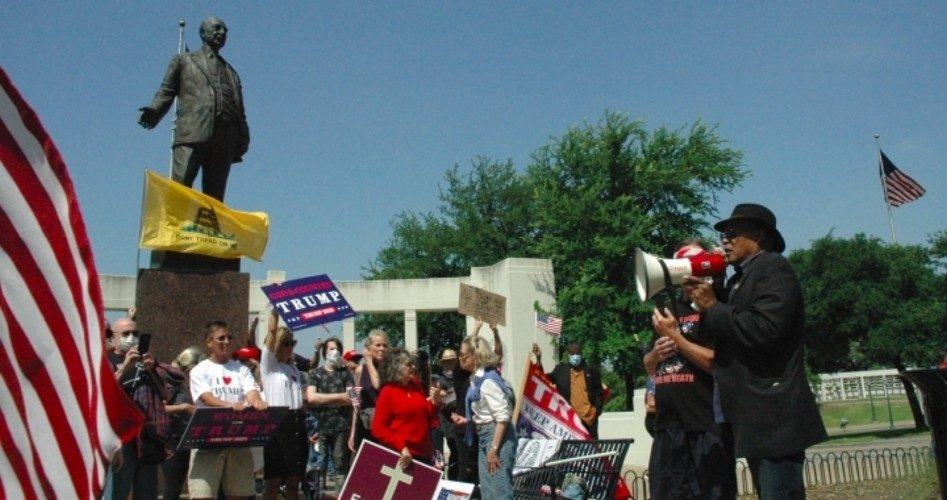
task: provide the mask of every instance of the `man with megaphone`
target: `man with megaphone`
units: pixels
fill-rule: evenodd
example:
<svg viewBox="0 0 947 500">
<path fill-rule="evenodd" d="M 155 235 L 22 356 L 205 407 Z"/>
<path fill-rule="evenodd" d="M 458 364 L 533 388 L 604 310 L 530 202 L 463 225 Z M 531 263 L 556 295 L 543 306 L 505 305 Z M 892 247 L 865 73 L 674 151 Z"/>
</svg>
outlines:
<svg viewBox="0 0 947 500">
<path fill-rule="evenodd" d="M 760 204 L 742 203 L 735 207 L 730 217 L 715 224 L 714 228 L 721 232 L 721 241 L 727 261 L 734 271 L 723 293 L 718 297 L 710 285 L 697 276 L 685 276 L 683 284 L 689 287 L 692 301 L 704 315 L 702 326 L 715 337 L 715 373 L 724 414 L 733 427 L 736 457 L 746 457 L 757 493 L 761 499 L 805 498 L 803 467 L 806 448 L 826 439 L 827 435 L 804 371 L 804 305 L 800 283 L 788 261 L 782 254 L 786 243 L 776 227 L 776 218 L 770 210 Z"/>
</svg>

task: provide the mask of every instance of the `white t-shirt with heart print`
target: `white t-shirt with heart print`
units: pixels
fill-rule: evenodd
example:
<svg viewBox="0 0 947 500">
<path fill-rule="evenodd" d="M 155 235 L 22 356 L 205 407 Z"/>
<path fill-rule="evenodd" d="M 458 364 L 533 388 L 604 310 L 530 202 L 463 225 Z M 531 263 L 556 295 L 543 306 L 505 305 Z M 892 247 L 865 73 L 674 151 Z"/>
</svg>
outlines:
<svg viewBox="0 0 947 500">
<path fill-rule="evenodd" d="M 246 395 L 251 391 L 256 389 L 253 376 L 249 369 L 238 361 L 231 360 L 223 364 L 216 363 L 209 359 L 206 359 L 193 368 L 190 373 L 190 389 L 193 400 L 198 408 L 208 407 L 199 399 L 202 394 L 209 392 L 214 396 L 224 401 L 232 403 L 246 402 Z"/>
</svg>

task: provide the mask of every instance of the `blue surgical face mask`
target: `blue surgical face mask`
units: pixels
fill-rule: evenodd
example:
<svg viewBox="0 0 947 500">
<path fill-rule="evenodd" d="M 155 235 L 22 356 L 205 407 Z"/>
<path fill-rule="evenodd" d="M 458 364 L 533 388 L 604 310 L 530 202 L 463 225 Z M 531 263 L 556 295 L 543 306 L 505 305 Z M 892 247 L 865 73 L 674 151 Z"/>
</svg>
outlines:
<svg viewBox="0 0 947 500">
<path fill-rule="evenodd" d="M 569 359 L 570 364 L 573 366 L 577 366 L 581 364 L 582 360 L 582 356 L 579 354 L 570 354 L 568 359 Z"/>
</svg>

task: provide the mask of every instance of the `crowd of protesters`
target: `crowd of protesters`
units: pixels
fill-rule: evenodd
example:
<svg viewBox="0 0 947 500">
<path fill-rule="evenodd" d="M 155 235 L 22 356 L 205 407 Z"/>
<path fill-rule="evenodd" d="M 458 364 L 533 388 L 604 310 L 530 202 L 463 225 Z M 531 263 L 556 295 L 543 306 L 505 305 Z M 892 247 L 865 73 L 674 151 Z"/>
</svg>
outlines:
<svg viewBox="0 0 947 500">
<path fill-rule="evenodd" d="M 417 462 L 441 468 L 448 479 L 483 485 L 482 498 L 511 498 L 516 434 L 511 421 L 515 399 L 507 382 L 498 373 L 503 348 L 496 327 L 492 325 L 493 341 L 477 335 L 483 323 L 478 319 L 468 337 L 455 349 L 444 349 L 432 365 L 428 352 L 390 348 L 388 336 L 383 330 L 372 330 L 365 339 L 361 354 L 353 350 L 345 351 L 341 340 L 334 337 L 319 342 L 311 359 L 294 354 L 297 342 L 291 329 L 280 325 L 275 311 L 270 315 L 261 349 L 250 341 L 240 347 L 224 321 L 211 321 L 204 327 L 203 346 L 190 346 L 169 363 L 158 363 L 144 345 L 131 309 L 129 316 L 114 321 L 106 331 L 107 359 L 117 379 L 145 416 L 141 433 L 111 458 L 103 499 L 151 499 L 159 497 L 159 469 L 163 477 L 161 498 L 180 498 L 185 487 L 190 498 L 253 498 L 257 492 L 257 474 L 261 464 L 263 498 L 321 498 L 340 491 L 362 440 L 371 440 L 399 454 L 398 467 L 408 468 Z M 194 412 L 202 408 L 228 408 L 238 411 L 265 410 L 271 406 L 289 409 L 262 452 L 262 463 L 251 447 L 176 449 Z"/>
<path fill-rule="evenodd" d="M 501 374 L 503 351 L 498 330 L 492 324 L 493 340 L 480 335 L 480 319 L 456 349 L 444 349 L 438 356 L 439 371 L 432 372 L 428 353 L 391 347 L 385 331 L 371 330 L 364 341 L 363 354 L 347 351 L 336 337 L 320 343 L 311 359 L 296 355 L 293 331 L 280 326 L 273 311 L 261 350 L 250 343 L 238 350 L 226 323 L 212 320 L 205 329 L 204 346 L 185 349 L 171 364 L 158 363 L 148 349 L 131 315 L 114 322 L 106 333 L 107 359 L 119 383 L 145 416 L 141 431 L 112 457 L 104 493 L 107 499 L 158 498 L 158 469 L 165 475 L 163 498 L 178 498 L 185 483 L 191 498 L 245 498 L 256 494 L 254 457 L 248 447 L 174 451 L 190 417 L 198 408 L 223 407 L 239 411 L 284 407 L 289 410 L 264 450 L 264 498 L 298 498 L 301 489 L 308 498 L 322 498 L 330 483 L 339 490 L 361 443 L 367 439 L 392 449 L 401 469 L 424 463 L 443 469 L 448 479 L 477 484 L 475 498 L 511 499 L 517 435 L 512 420 L 516 395 Z M 806 498 L 802 470 L 805 448 L 826 438 L 803 368 L 804 307 L 798 279 L 782 254 L 786 246 L 772 211 L 759 204 L 738 204 L 729 218 L 717 223 L 722 249 L 710 250 L 698 240 L 685 241 L 672 258 L 704 259 L 717 250 L 733 270 L 730 278 L 685 276 L 679 294 L 668 292 L 669 302 L 652 310 L 653 340 L 642 354 L 648 377 L 645 426 L 654 438 L 648 467 L 653 498 L 734 498 L 736 494 L 735 458 L 745 457 L 759 498 Z M 584 361 L 580 344 L 571 343 L 566 358 L 550 375 L 557 390 L 571 405 L 593 440 L 598 438 L 598 420 L 605 402 L 599 370 Z M 532 350 L 538 362 L 542 354 L 536 344 Z"/>
</svg>

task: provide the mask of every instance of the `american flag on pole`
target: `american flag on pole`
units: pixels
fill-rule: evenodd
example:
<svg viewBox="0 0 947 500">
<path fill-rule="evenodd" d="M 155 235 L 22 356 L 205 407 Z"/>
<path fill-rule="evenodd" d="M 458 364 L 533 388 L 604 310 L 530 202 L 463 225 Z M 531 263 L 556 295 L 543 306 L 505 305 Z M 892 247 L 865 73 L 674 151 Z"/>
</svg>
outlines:
<svg viewBox="0 0 947 500">
<path fill-rule="evenodd" d="M 101 491 L 108 457 L 136 434 L 143 418 L 117 384 L 105 358 L 103 340 L 104 328 L 103 305 L 92 254 L 70 177 L 61 156 L 35 114 L 0 67 L 0 445 L 0 498 L 94 498 Z"/>
<path fill-rule="evenodd" d="M 926 191 L 922 186 L 909 176 L 895 166 L 881 150 L 880 152 L 880 173 L 885 194 L 885 200 L 891 207 L 897 207 L 901 205 L 915 200 L 921 197 Z"/>
<path fill-rule="evenodd" d="M 541 330 L 546 332 L 555 337 L 559 337 L 561 335 L 562 323 L 562 319 L 553 315 L 544 313 L 536 312 L 536 327 Z"/>
</svg>

